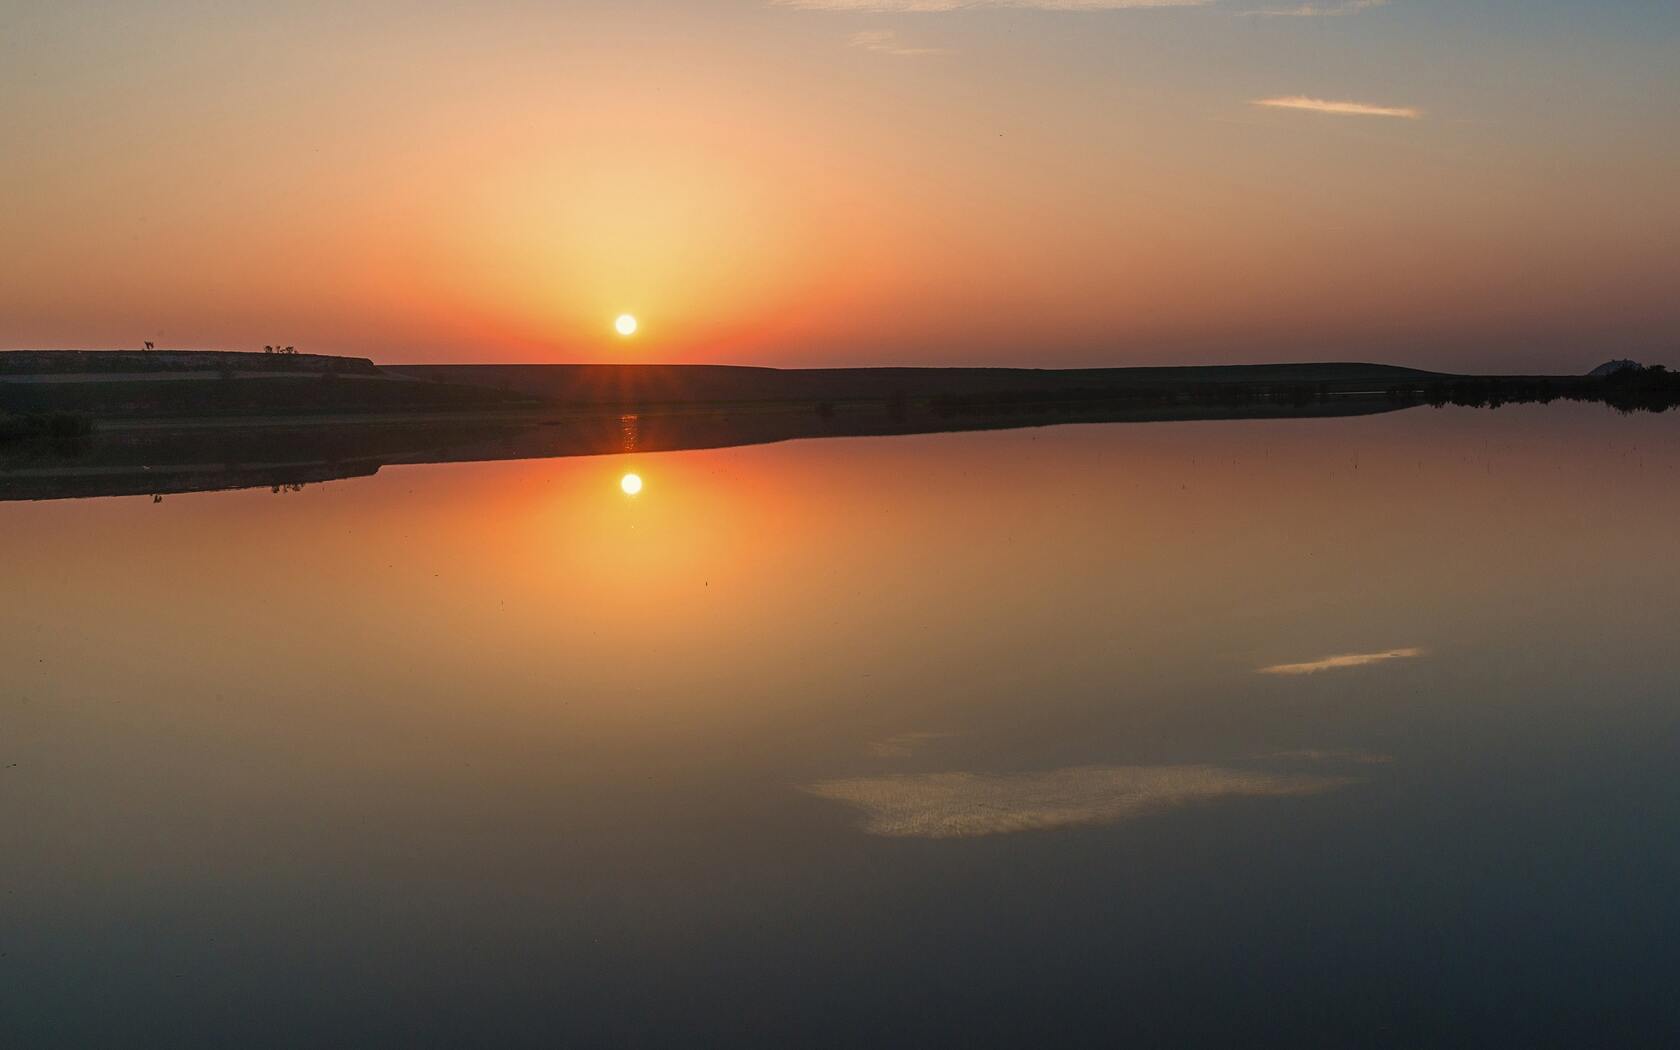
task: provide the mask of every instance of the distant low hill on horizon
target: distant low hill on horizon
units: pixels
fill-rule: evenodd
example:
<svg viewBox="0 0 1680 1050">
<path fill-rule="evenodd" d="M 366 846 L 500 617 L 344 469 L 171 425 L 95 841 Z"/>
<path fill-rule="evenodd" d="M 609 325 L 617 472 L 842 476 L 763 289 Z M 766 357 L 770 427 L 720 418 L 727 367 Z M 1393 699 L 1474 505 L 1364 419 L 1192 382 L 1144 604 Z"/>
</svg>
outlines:
<svg viewBox="0 0 1680 1050">
<path fill-rule="evenodd" d="M 379 381 L 436 390 L 447 387 L 564 405 L 826 402 L 907 399 L 1061 398 L 1126 391 L 1145 396 L 1226 388 L 1328 387 L 1338 393 L 1379 391 L 1393 385 L 1445 379 L 1444 374 L 1390 365 L 1348 362 L 1053 369 L 996 367 L 934 367 L 784 368 L 713 364 L 477 364 L 377 365 L 369 359 L 327 355 L 225 351 L 0 351 L 0 383 L 56 388 L 71 384 L 105 387 L 114 395 L 119 383 L 153 390 L 136 399 L 134 389 L 122 393 L 127 402 L 160 401 L 190 402 L 189 385 L 236 379 L 242 384 L 282 382 L 328 376 L 359 380 L 356 386 L 368 394 Z M 28 399 L 42 406 L 73 400 L 41 390 Z M 93 403 L 100 391 L 89 389 L 79 397 Z M 174 391 L 166 397 L 158 387 L 164 383 Z"/>
<path fill-rule="evenodd" d="M 465 375 L 475 372 L 500 378 L 519 373 L 557 375 L 561 369 L 576 377 L 612 372 L 683 373 L 697 376 L 798 375 L 817 382 L 843 376 L 874 374 L 910 379 L 956 375 L 990 376 L 997 382 L 1027 376 L 1105 379 L 1121 375 L 1142 381 L 1181 382 L 1197 378 L 1222 382 L 1339 380 L 1355 377 L 1412 378 L 1452 374 L 1393 365 L 1364 362 L 1312 362 L 1082 367 L 877 365 L 836 367 L 781 367 L 745 364 L 666 362 L 569 362 L 378 364 L 369 358 L 352 355 L 210 349 L 0 349 L 0 376 L 171 372 L 231 370 L 238 372 L 328 372 L 371 375 L 383 372 L 431 378 L 442 374 Z"/>
<path fill-rule="evenodd" d="M 1628 359 L 1614 359 L 1598 366 L 1586 374 L 1591 377 L 1604 377 L 1630 370 L 1638 370 L 1644 367 L 1638 362 Z"/>
<path fill-rule="evenodd" d="M 1085 403 L 1271 405 L 1377 398 L 1399 403 L 1496 403 L 1569 397 L 1600 399 L 1613 394 L 1670 400 L 1668 373 L 1613 361 L 1589 376 L 1518 376 L 1458 375 L 1369 362 L 1344 362 L 1052 369 L 995 367 L 782 368 L 704 364 L 533 364 L 377 365 L 369 359 L 283 352 L 141 350 L 97 351 L 0 351 L 0 413 L 18 417 L 77 412 L 96 420 L 167 418 L 343 417 L 424 412 L 499 412 L 583 411 L 694 406 L 814 406 L 823 412 L 848 403 L 918 404 L 942 412 L 993 411 L 1019 406 Z"/>
<path fill-rule="evenodd" d="M 214 350 L 0 350 L 0 382 L 8 376 L 42 376 L 96 374 L 207 372 L 221 371 L 323 374 L 379 375 L 380 370 L 370 359 L 337 355 Z"/>
</svg>

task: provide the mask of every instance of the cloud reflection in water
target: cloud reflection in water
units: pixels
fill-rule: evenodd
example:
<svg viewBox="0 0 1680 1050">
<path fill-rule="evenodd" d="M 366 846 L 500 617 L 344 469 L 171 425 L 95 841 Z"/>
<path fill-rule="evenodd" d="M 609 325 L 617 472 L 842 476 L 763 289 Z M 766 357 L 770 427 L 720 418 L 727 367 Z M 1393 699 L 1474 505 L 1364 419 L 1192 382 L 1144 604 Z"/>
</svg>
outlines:
<svg viewBox="0 0 1680 1050">
<path fill-rule="evenodd" d="M 1282 751 L 1255 756 L 1260 759 L 1291 761 L 1337 763 L 1367 765 L 1382 765 L 1391 764 L 1394 760 L 1392 755 L 1363 751 L 1345 750 L 1303 749 L 1302 750 Z"/>
<path fill-rule="evenodd" d="M 805 789 L 820 797 L 850 805 L 863 811 L 865 832 L 888 837 L 959 838 L 1117 822 L 1184 805 L 1230 798 L 1304 796 L 1332 790 L 1354 782 L 1348 778 L 1311 775 L 1278 775 L 1202 765 L 1079 767 L 1035 773 L 996 775 L 961 772 L 838 779 L 819 782 Z"/>
<path fill-rule="evenodd" d="M 873 758 L 908 758 L 926 742 L 947 738 L 953 734 L 932 732 L 909 732 L 867 744 L 867 751 Z"/>
</svg>

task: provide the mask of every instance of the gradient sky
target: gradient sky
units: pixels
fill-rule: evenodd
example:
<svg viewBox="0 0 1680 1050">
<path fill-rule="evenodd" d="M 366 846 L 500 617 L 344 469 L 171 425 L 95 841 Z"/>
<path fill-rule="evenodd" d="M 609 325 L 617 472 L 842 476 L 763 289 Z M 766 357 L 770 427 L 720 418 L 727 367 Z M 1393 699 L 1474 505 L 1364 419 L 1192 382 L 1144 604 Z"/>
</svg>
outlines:
<svg viewBox="0 0 1680 1050">
<path fill-rule="evenodd" d="M 264 342 L 399 361 L 708 361 L 767 364 L 1133 364 L 1345 359 L 1476 370 L 1584 369 L 1615 355 L 1680 364 L 1680 13 L 1673 0 L 1314 0 L 1208 0 L 567 0 L 462 3 L 0 0 L 0 347 L 260 347 Z M 610 325 L 625 310 L 641 317 L 642 334 L 623 343 Z"/>
</svg>

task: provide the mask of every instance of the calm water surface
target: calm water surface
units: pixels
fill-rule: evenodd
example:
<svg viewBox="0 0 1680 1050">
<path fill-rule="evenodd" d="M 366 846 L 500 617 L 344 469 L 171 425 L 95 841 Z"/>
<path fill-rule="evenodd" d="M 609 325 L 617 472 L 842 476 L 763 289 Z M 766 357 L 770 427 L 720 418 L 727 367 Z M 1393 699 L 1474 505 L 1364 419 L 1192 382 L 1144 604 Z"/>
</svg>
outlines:
<svg viewBox="0 0 1680 1050">
<path fill-rule="evenodd" d="M 0 1040 L 6 1046 L 282 1046 L 843 1044 L 1595 1045 L 1680 1038 L 1679 662 L 1680 419 L 1559 405 L 1485 412 L 1424 409 L 1362 419 L 1102 426 L 786 444 L 720 451 L 385 469 L 375 477 L 303 489 L 0 505 Z"/>
</svg>

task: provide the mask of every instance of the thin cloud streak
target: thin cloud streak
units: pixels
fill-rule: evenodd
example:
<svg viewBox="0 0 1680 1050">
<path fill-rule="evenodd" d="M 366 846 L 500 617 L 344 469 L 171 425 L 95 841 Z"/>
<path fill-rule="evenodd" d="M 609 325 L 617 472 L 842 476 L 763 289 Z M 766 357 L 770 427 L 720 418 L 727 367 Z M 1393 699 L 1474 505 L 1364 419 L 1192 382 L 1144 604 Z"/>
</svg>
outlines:
<svg viewBox="0 0 1680 1050">
<path fill-rule="evenodd" d="M 931 732 L 911 732 L 897 735 L 867 744 L 867 751 L 873 758 L 908 758 L 926 742 L 949 738 L 952 734 Z"/>
<path fill-rule="evenodd" d="M 1254 756 L 1258 759 L 1297 762 L 1330 763 L 1334 764 L 1383 765 L 1390 764 L 1394 761 L 1393 756 L 1386 754 L 1348 750 L 1303 749 L 1301 750 L 1275 752 Z"/>
<path fill-rule="evenodd" d="M 1346 0 L 1346 2 L 1325 4 L 1309 2 L 1282 8 L 1270 8 L 1240 12 L 1243 16 L 1270 17 L 1330 17 L 1354 14 L 1386 5 L 1389 0 Z"/>
<path fill-rule="evenodd" d="M 1354 784 L 1350 778 L 1313 775 L 1278 775 L 1209 766 L 1184 766 L 1078 767 L 1037 773 L 997 775 L 962 772 L 841 779 L 819 782 L 804 789 L 816 796 L 848 805 L 863 812 L 863 832 L 884 837 L 943 839 L 964 838 L 1113 823 L 1187 805 L 1235 798 L 1307 796 Z"/>
<path fill-rule="evenodd" d="M 866 31 L 853 34 L 849 42 L 849 46 L 873 52 L 903 57 L 913 57 L 946 54 L 950 53 L 947 49 L 910 46 L 903 44 L 895 31 Z"/>
<path fill-rule="evenodd" d="M 1324 100 L 1301 96 L 1287 96 L 1252 100 L 1251 104 L 1256 106 L 1300 110 L 1334 115 L 1386 117 L 1414 120 L 1421 119 L 1423 112 L 1418 108 L 1384 106 L 1348 101 Z"/>
<path fill-rule="evenodd" d="M 1024 9 L 1054 11 L 1099 11 L 1204 6 L 1210 0 L 769 0 L 770 6 L 802 10 L 868 13 L 931 13 L 991 9 Z"/>
<path fill-rule="evenodd" d="M 1417 658 L 1425 654 L 1425 650 L 1413 647 L 1395 649 L 1372 653 L 1335 655 L 1308 662 L 1281 664 L 1258 668 L 1256 672 L 1261 674 L 1295 676 L 1315 674 L 1324 671 L 1361 667 L 1401 659 Z"/>
</svg>

